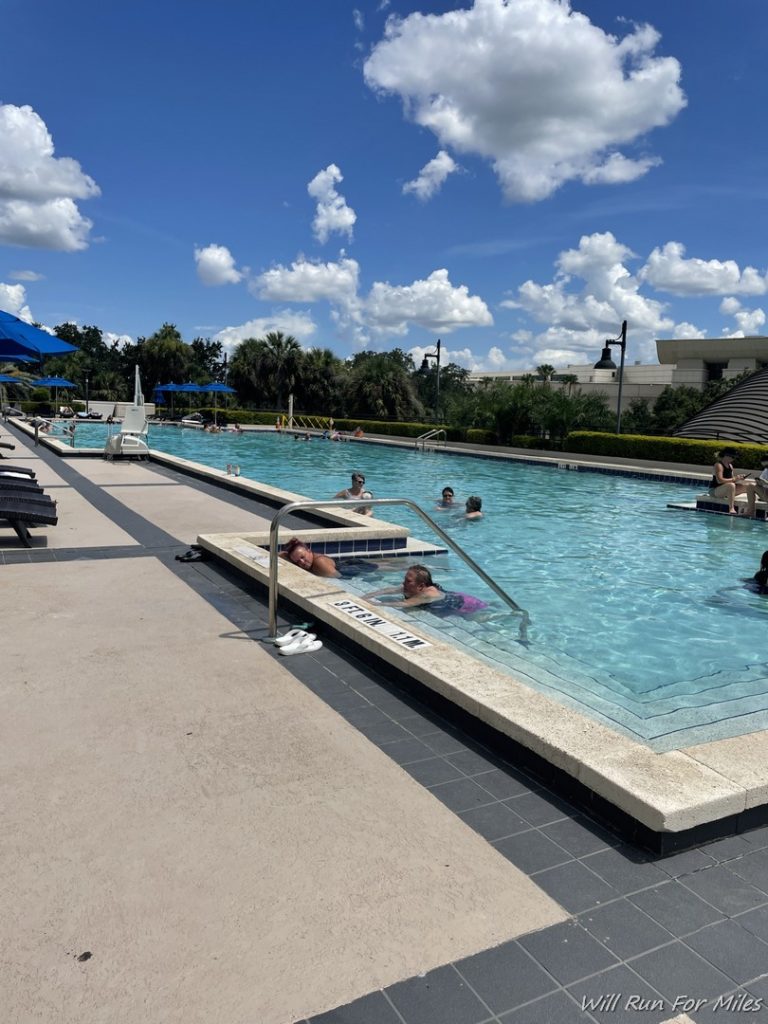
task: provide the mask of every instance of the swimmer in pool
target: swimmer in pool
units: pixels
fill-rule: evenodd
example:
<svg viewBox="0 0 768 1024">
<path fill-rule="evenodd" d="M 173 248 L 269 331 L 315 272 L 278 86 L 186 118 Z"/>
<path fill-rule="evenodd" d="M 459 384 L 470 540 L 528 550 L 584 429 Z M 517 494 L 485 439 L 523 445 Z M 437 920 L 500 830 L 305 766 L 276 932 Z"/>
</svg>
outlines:
<svg viewBox="0 0 768 1024">
<path fill-rule="evenodd" d="M 392 606 L 405 608 L 427 606 L 431 612 L 441 615 L 456 615 L 467 616 L 487 608 L 487 603 L 470 595 L 445 590 L 433 582 L 429 569 L 422 565 L 414 565 L 409 568 L 405 574 L 401 587 L 391 587 L 380 589 L 365 596 L 374 603 L 388 604 Z M 399 594 L 403 596 L 402 601 L 379 601 L 379 597 Z"/>
<path fill-rule="evenodd" d="M 331 557 L 317 552 L 313 552 L 310 547 L 298 538 L 289 539 L 279 557 L 317 576 L 331 578 L 350 578 L 375 572 L 379 568 L 379 564 L 368 559 L 357 558 L 341 559 L 338 563 Z"/>
<path fill-rule="evenodd" d="M 765 550 L 761 557 L 760 567 L 753 577 L 744 581 L 750 589 L 757 593 L 765 595 L 768 594 L 768 550 Z"/>
<path fill-rule="evenodd" d="M 466 502 L 464 519 L 471 520 L 481 519 L 483 517 L 482 508 L 482 499 L 477 496 L 470 496 Z"/>
<path fill-rule="evenodd" d="M 454 490 L 449 485 L 443 488 L 441 495 L 441 499 L 436 506 L 436 510 L 449 510 L 454 508 Z"/>
</svg>

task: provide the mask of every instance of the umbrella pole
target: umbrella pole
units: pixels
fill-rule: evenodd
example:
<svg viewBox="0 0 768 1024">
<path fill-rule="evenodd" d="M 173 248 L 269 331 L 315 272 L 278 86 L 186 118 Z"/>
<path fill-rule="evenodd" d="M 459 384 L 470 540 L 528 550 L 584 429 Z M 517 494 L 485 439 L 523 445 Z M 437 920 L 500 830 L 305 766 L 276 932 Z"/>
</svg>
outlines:
<svg viewBox="0 0 768 1024">
<path fill-rule="evenodd" d="M 217 395 L 218 394 L 214 393 L 214 426 L 217 426 Z"/>
</svg>

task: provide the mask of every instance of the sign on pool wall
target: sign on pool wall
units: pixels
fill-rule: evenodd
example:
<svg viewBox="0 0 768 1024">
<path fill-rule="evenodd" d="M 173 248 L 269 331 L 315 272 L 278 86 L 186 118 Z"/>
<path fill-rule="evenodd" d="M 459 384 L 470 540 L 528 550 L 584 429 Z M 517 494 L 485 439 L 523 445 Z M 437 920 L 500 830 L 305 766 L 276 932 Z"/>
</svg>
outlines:
<svg viewBox="0 0 768 1024">
<path fill-rule="evenodd" d="M 404 630 L 396 624 L 388 621 L 350 600 L 345 599 L 334 602 L 332 606 L 344 612 L 357 621 L 375 630 L 401 646 L 414 650 L 431 647 L 431 643 Z"/>
</svg>

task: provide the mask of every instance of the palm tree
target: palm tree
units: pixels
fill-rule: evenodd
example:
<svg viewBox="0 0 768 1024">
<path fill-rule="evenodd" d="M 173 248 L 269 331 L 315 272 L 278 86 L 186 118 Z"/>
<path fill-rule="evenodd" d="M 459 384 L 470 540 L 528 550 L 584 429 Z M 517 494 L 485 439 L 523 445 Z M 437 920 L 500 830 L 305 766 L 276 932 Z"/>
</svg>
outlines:
<svg viewBox="0 0 768 1024">
<path fill-rule="evenodd" d="M 342 381 L 345 371 L 345 363 L 329 349 L 311 348 L 303 353 L 298 367 L 295 385 L 295 393 L 300 406 L 305 412 L 323 415 L 337 415 L 341 406 L 343 389 Z"/>
<path fill-rule="evenodd" d="M 351 415 L 372 415 L 377 417 L 404 420 L 420 419 L 423 415 L 423 408 L 416 395 L 411 373 L 397 358 L 391 358 L 389 353 L 360 353 L 355 359 L 347 380 L 347 403 Z"/>
<path fill-rule="evenodd" d="M 536 368 L 537 375 L 546 384 L 548 384 L 555 372 L 554 366 L 547 364 L 542 364 Z"/>
<path fill-rule="evenodd" d="M 300 344 L 292 335 L 285 335 L 280 331 L 274 331 L 266 334 L 263 340 L 265 348 L 264 353 L 266 368 L 271 377 L 278 409 L 283 409 L 289 393 L 293 391 L 302 351 Z"/>
</svg>

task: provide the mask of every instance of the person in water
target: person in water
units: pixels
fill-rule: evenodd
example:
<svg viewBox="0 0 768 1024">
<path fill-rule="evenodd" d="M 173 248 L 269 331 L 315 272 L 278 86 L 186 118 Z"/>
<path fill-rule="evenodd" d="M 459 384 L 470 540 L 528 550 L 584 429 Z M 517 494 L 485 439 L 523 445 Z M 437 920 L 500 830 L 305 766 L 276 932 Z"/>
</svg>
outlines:
<svg viewBox="0 0 768 1024">
<path fill-rule="evenodd" d="M 749 584 L 751 589 L 761 594 L 768 594 L 768 549 L 761 556 L 760 568 L 751 579 L 744 581 Z"/>
<path fill-rule="evenodd" d="M 469 496 L 466 502 L 464 519 L 471 520 L 479 519 L 483 517 L 482 508 L 482 499 L 478 496 Z"/>
<path fill-rule="evenodd" d="M 335 499 L 354 500 L 363 498 L 365 493 L 365 476 L 361 473 L 356 471 L 351 474 L 352 484 L 350 488 L 343 489 L 335 495 Z"/>
<path fill-rule="evenodd" d="M 451 509 L 454 508 L 454 490 L 449 485 L 443 488 L 441 495 L 441 499 L 437 504 L 436 509 L 441 510 Z"/>
<path fill-rule="evenodd" d="M 467 616 L 487 608 L 487 603 L 475 597 L 459 592 L 447 591 L 433 582 L 429 569 L 422 565 L 413 565 L 406 571 L 401 587 L 390 587 L 371 592 L 365 597 L 375 603 L 389 604 L 391 606 L 405 608 L 427 606 L 431 612 L 442 615 L 456 615 Z M 380 597 L 402 594 L 403 599 L 399 601 L 378 601 Z"/>
<path fill-rule="evenodd" d="M 287 542 L 279 557 L 289 561 L 294 565 L 317 576 L 329 578 L 349 578 L 374 572 L 379 568 L 378 564 L 367 559 L 357 558 L 344 559 L 337 562 L 329 556 L 313 551 L 306 543 L 294 537 Z"/>
<path fill-rule="evenodd" d="M 734 475 L 733 466 L 735 452 L 734 448 L 723 448 L 717 455 L 709 488 L 710 495 L 727 500 L 728 504 L 728 514 L 733 515 L 739 514 L 734 506 L 734 498 L 740 494 L 747 494 L 747 514 L 754 518 L 755 512 L 756 489 L 753 481 L 748 481 L 745 474 Z"/>
</svg>

